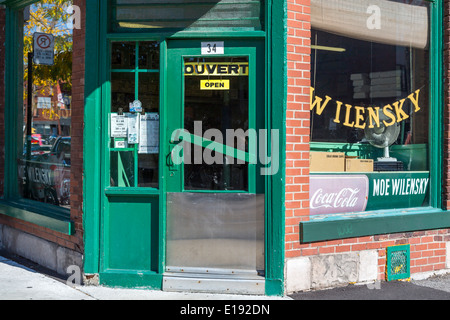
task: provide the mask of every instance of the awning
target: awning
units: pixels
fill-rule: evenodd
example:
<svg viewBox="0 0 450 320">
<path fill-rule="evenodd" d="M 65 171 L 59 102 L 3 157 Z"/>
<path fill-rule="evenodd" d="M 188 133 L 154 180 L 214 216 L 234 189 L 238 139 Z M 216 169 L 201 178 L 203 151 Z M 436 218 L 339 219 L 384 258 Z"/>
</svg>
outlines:
<svg viewBox="0 0 450 320">
<path fill-rule="evenodd" d="M 429 19 L 428 6 L 420 6 L 401 3 L 385 0 L 311 0 L 311 22 L 312 28 L 331 33 L 360 40 L 369 41 L 385 44 L 410 47 L 422 49 L 426 48 L 428 44 L 429 30 Z M 375 26 L 370 19 L 379 12 L 380 23 L 379 28 L 373 27 Z"/>
</svg>

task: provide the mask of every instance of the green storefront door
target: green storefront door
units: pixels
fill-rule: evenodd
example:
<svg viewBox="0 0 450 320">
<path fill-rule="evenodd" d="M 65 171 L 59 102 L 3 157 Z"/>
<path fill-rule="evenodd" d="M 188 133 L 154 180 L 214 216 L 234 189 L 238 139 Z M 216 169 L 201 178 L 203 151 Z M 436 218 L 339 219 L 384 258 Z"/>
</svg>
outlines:
<svg viewBox="0 0 450 320">
<path fill-rule="evenodd" d="M 260 134 L 259 129 L 264 129 L 264 47 L 257 41 L 184 41 L 168 41 L 167 60 L 166 119 L 164 152 L 166 157 L 164 170 L 165 182 L 166 223 L 165 272 L 166 277 L 165 284 L 169 289 L 177 287 L 179 278 L 204 277 L 236 279 L 263 278 L 265 267 L 265 216 L 264 179 L 261 175 L 256 152 L 267 141 Z"/>
<path fill-rule="evenodd" d="M 104 194 L 102 205 L 101 227 L 100 283 L 107 285 L 117 285 L 131 287 L 149 287 L 157 289 L 161 288 L 162 281 L 163 259 L 161 223 L 161 211 L 162 180 L 160 172 L 160 122 L 161 116 L 160 95 L 161 70 L 160 66 L 161 46 L 160 41 L 114 41 L 109 43 L 107 63 L 109 68 L 105 85 L 103 120 L 103 149 L 102 174 Z"/>
<path fill-rule="evenodd" d="M 107 285 L 137 286 L 176 289 L 179 283 L 178 279 L 200 276 L 224 279 L 251 279 L 253 285 L 259 285 L 258 289 L 249 292 L 264 292 L 264 277 L 266 268 L 265 245 L 265 179 L 259 159 L 266 154 L 267 136 L 265 129 L 265 91 L 264 44 L 257 40 L 234 40 L 227 39 L 208 43 L 202 40 L 132 41 L 110 41 L 108 80 L 105 85 L 104 108 L 104 129 L 103 180 L 104 190 L 101 231 L 100 282 Z"/>
</svg>

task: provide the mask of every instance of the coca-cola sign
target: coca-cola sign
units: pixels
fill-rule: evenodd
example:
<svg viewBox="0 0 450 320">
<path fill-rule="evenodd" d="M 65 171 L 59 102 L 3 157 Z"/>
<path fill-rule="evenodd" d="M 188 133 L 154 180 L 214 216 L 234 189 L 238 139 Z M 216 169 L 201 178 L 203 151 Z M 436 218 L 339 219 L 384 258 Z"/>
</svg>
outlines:
<svg viewBox="0 0 450 320">
<path fill-rule="evenodd" d="M 310 176 L 310 214 L 314 215 L 338 213 L 347 213 L 365 211 L 367 206 L 369 191 L 369 180 L 367 176 L 363 175 L 326 175 L 314 176 Z"/>
</svg>

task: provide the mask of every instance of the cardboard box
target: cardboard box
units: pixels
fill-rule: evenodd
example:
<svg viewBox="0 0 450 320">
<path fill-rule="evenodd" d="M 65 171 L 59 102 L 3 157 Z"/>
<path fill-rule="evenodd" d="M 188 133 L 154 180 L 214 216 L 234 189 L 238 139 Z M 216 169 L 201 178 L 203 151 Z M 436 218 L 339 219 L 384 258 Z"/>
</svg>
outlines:
<svg viewBox="0 0 450 320">
<path fill-rule="evenodd" d="M 374 163 L 372 159 L 362 159 L 350 158 L 346 158 L 345 161 L 345 168 L 346 172 L 373 172 L 374 168 Z"/>
<path fill-rule="evenodd" d="M 310 172 L 345 172 L 345 153 L 337 152 L 310 152 Z"/>
</svg>

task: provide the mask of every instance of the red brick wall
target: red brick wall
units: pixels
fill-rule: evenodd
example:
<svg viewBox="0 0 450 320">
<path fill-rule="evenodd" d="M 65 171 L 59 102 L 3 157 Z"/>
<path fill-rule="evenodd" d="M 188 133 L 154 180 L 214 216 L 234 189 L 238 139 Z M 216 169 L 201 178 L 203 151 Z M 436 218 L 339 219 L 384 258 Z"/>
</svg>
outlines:
<svg viewBox="0 0 450 320">
<path fill-rule="evenodd" d="M 17 219 L 0 215 L 0 224 L 7 225 L 20 230 L 50 241 L 54 242 L 62 246 L 83 253 L 83 248 L 82 203 L 83 197 L 82 193 L 83 185 L 83 142 L 84 88 L 84 60 L 85 34 L 84 30 L 85 22 L 85 0 L 74 0 L 74 5 L 78 5 L 81 9 L 82 13 L 82 19 L 81 30 L 74 29 L 73 58 L 73 74 L 72 111 L 71 122 L 72 126 L 71 161 L 71 219 L 74 223 L 75 227 L 75 233 L 71 236 L 67 235 Z M 0 116 L 0 182 L 0 189 L 3 185 L 4 151 L 4 123 L 3 119 L 4 113 L 4 71 L 4 10 L 0 8 Z"/>
<path fill-rule="evenodd" d="M 71 196 L 71 218 L 75 225 L 77 245 L 82 246 L 83 236 L 83 227 L 82 223 L 83 211 L 83 146 L 84 120 L 84 88 L 85 66 L 84 62 L 85 44 L 85 34 L 84 30 L 85 22 L 85 6 L 86 0 L 74 0 L 73 3 L 81 8 L 82 15 L 81 24 L 81 30 L 74 29 L 74 34 L 72 86 L 72 104 L 71 157 L 71 188 L 70 192 Z"/>
<path fill-rule="evenodd" d="M 441 230 L 435 230 L 411 232 L 371 236 L 319 242 L 311 244 L 300 245 L 299 256 L 308 256 L 324 254 L 332 254 L 361 251 L 366 250 L 377 250 L 379 259 L 378 264 L 379 271 L 378 276 L 379 281 L 385 279 L 386 251 L 386 247 L 397 245 L 410 244 L 411 274 L 416 273 L 434 271 L 445 269 L 446 253 L 446 242 L 450 242 L 450 229 L 445 229 Z"/>
<path fill-rule="evenodd" d="M 288 79 L 287 116 L 286 123 L 287 127 L 286 166 L 286 238 L 285 245 L 287 258 L 325 254 L 333 254 L 366 250 L 378 250 L 379 260 L 379 279 L 385 279 L 386 247 L 394 245 L 405 244 L 411 244 L 411 273 L 433 271 L 445 268 L 445 242 L 450 242 L 450 229 L 414 232 L 372 236 L 305 244 L 301 244 L 299 238 L 299 222 L 309 220 L 309 161 L 310 105 L 309 95 L 310 81 L 310 39 L 311 35 L 310 12 L 310 0 L 288 0 L 288 19 L 287 24 L 288 30 L 287 47 Z M 445 64 L 446 68 L 445 75 L 445 116 L 444 185 L 444 199 L 446 207 L 450 206 L 450 101 L 450 0 L 445 0 Z"/>
<path fill-rule="evenodd" d="M 288 86 L 286 121 L 286 193 L 285 197 L 286 231 L 286 258 L 300 255 L 299 232 L 299 222 L 308 219 L 309 213 L 309 158 L 310 114 L 309 108 L 310 98 L 310 40 L 311 36 L 310 15 L 310 0 L 287 0 L 288 18 L 287 25 L 288 29 L 287 42 Z"/>
</svg>

